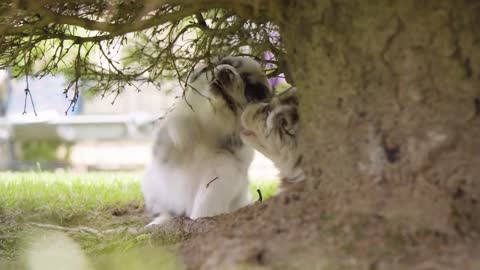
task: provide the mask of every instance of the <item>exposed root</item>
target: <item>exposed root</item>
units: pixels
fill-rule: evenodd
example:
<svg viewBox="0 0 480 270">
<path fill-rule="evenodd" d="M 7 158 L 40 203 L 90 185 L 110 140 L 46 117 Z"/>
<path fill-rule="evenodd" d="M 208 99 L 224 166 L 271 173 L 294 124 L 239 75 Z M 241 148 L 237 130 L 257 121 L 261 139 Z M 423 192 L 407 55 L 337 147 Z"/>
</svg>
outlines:
<svg viewBox="0 0 480 270">
<path fill-rule="evenodd" d="M 31 226 L 39 228 L 51 230 L 55 230 L 70 233 L 78 233 L 95 235 L 97 237 L 102 237 L 108 234 L 112 234 L 124 232 L 135 235 L 143 232 L 143 228 L 137 228 L 133 227 L 127 228 L 121 228 L 102 230 L 98 230 L 84 226 L 81 226 L 72 228 L 49 224 L 33 223 L 29 223 Z"/>
</svg>

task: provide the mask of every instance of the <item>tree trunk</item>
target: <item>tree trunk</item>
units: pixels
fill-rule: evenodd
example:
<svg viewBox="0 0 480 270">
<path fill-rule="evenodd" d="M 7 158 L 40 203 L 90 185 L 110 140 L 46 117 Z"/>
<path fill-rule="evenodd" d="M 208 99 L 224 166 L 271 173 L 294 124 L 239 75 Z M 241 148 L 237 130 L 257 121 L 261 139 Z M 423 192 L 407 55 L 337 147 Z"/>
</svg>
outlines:
<svg viewBox="0 0 480 270">
<path fill-rule="evenodd" d="M 302 131 L 301 142 L 308 179 L 304 193 L 284 194 L 229 215 L 213 218 L 219 225 L 208 227 L 211 232 L 194 238 L 182 248 L 187 264 L 193 269 L 228 269 L 226 265 L 246 263 L 251 270 L 253 265 L 276 269 L 480 269 L 480 154 L 480 5 L 478 1 L 425 0 L 359 1 L 292 0 L 282 2 L 281 35 L 286 45 L 288 73 L 299 90 Z"/>
<path fill-rule="evenodd" d="M 480 228 L 480 91 L 480 3 L 476 1 L 404 1 L 290 1 L 281 31 L 289 54 L 288 68 L 300 94 L 303 135 L 301 140 L 311 186 L 319 195 L 332 201 L 332 208 L 374 212 L 386 217 L 399 218 L 414 226 L 430 228 L 447 233 L 469 233 Z"/>
</svg>

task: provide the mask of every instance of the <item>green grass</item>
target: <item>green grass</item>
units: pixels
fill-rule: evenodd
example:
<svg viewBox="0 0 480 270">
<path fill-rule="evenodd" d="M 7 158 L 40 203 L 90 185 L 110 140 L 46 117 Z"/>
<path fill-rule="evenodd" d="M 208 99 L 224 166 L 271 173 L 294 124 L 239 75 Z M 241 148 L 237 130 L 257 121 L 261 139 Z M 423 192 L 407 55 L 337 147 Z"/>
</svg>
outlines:
<svg viewBox="0 0 480 270">
<path fill-rule="evenodd" d="M 252 196 L 253 200 L 256 201 L 259 199 L 259 195 L 257 191 L 258 189 L 262 195 L 263 200 L 267 199 L 275 195 L 278 189 L 278 185 L 279 185 L 278 181 L 277 181 L 273 179 L 269 180 L 265 180 L 253 179 L 252 181 L 251 179 L 250 189 Z"/>
<path fill-rule="evenodd" d="M 107 173 L 90 173 L 84 174 L 43 172 L 41 173 L 0 173 L 0 208 L 9 211 L 19 211 L 28 215 L 30 219 L 50 219 L 59 225 L 72 224 L 75 218 L 84 218 L 89 215 L 105 212 L 110 209 L 121 208 L 129 206 L 142 207 L 142 199 L 138 175 L 126 173 L 113 174 Z"/>
<path fill-rule="evenodd" d="M 58 225 L 66 228 L 84 226 L 101 231 L 108 229 L 113 229 L 135 227 L 141 228 L 147 220 L 143 213 L 143 200 L 140 190 L 139 178 L 138 174 L 124 173 L 113 174 L 109 173 L 87 173 L 83 174 L 67 173 L 51 173 L 47 172 L 33 173 L 0 173 L 0 261 L 16 259 L 25 249 L 24 240 L 44 230 L 36 226 L 37 223 Z M 100 237 L 89 233 L 72 231 L 68 233 L 82 248 L 89 255 L 95 255 L 105 254 L 116 249 L 126 250 L 130 247 L 139 246 L 148 240 L 141 235 L 132 235 L 122 231 L 106 234 Z"/>
<path fill-rule="evenodd" d="M 170 247 L 179 241 L 184 240 L 184 236 L 146 233 L 132 233 L 127 231 L 128 228 L 142 228 L 150 220 L 143 213 L 143 199 L 140 188 L 141 173 L 58 173 L 42 172 L 20 173 L 0 173 L 0 269 L 26 269 L 20 259 L 30 248 L 28 243 L 35 242 L 36 238 L 44 239 L 53 231 L 58 231 L 64 228 L 73 228 L 74 230 L 63 232 L 79 246 L 80 251 L 93 261 L 94 269 L 150 269 L 155 267 L 147 267 L 151 263 L 158 265 L 159 261 L 167 269 L 178 268 Z M 263 181 L 253 180 L 251 186 L 253 200 L 258 200 L 257 189 L 260 189 L 264 200 L 270 197 L 277 191 L 277 183 L 273 181 Z M 138 253 L 147 253 L 155 251 L 158 255 L 153 262 L 138 259 Z M 53 229 L 46 229 L 37 224 L 61 226 Z M 101 234 L 92 233 L 86 230 L 78 229 L 83 227 L 96 230 Z M 132 257 L 128 262 L 124 259 Z"/>
</svg>

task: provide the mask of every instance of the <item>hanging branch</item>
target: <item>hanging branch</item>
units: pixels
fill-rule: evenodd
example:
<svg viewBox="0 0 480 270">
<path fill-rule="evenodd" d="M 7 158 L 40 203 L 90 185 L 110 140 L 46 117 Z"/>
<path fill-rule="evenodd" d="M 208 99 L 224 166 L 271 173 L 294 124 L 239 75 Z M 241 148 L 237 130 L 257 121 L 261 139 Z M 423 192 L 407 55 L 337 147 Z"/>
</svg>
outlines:
<svg viewBox="0 0 480 270">
<path fill-rule="evenodd" d="M 27 114 L 26 108 L 27 104 L 27 98 L 29 97 L 35 116 L 39 116 L 38 115 L 36 111 L 35 106 L 33 99 L 33 97 L 29 88 L 29 84 L 28 75 L 29 77 L 28 72 L 25 76 L 26 80 L 26 89 L 24 90 L 25 94 L 24 107 L 24 109 L 22 113 L 23 115 Z"/>
<path fill-rule="evenodd" d="M 73 97 L 70 101 L 70 103 L 66 111 L 65 110 L 65 115 L 68 115 L 68 110 L 69 112 L 70 108 L 73 113 L 79 97 L 79 82 L 81 74 L 81 44 L 79 44 L 78 47 L 77 54 L 74 62 L 74 66 L 75 70 L 74 79 L 70 82 L 69 86 L 65 89 L 64 93 L 67 97 L 68 96 L 68 92 L 73 86 Z"/>
<path fill-rule="evenodd" d="M 182 0 L 148 1 L 148 6 L 144 0 L 118 0 L 114 6 L 108 0 L 80 0 L 76 1 L 64 0 L 21 0 L 21 8 L 16 0 L 0 1 L 0 69 L 10 67 L 22 67 L 21 59 L 28 59 L 28 66 L 36 66 L 35 73 L 27 72 L 31 76 L 44 76 L 60 73 L 73 74 L 73 80 L 69 82 L 64 92 L 70 102 L 67 112 L 74 109 L 79 96 L 80 83 L 87 83 L 91 90 L 104 95 L 111 94 L 117 96 L 127 86 L 138 87 L 135 83 L 150 84 L 161 89 L 164 78 L 177 78 L 183 87 L 188 86 L 188 78 L 194 66 L 201 61 L 209 62 L 211 55 L 247 54 L 263 60 L 266 52 L 273 53 L 271 75 L 277 75 L 283 72 L 283 66 L 278 64 L 284 53 L 283 45 L 278 35 L 278 27 L 267 19 L 274 19 L 276 13 L 271 10 L 276 0 L 238 0 L 234 2 L 227 0 Z M 235 14 L 248 14 L 247 17 L 258 16 L 249 21 Z M 91 50 L 97 57 L 88 58 Z M 111 48 L 118 52 L 112 54 Z M 70 90 L 73 96 L 67 94 Z"/>
<path fill-rule="evenodd" d="M 25 78 L 26 80 L 26 87 L 24 91 L 25 92 L 24 109 L 22 114 L 24 115 L 28 112 L 26 110 L 27 104 L 27 100 L 30 96 L 30 100 L 35 116 L 38 116 L 36 111 L 35 106 L 31 92 L 29 86 L 29 70 L 31 63 L 31 49 L 28 53 L 28 58 L 24 57 Z M 29 43 L 31 43 L 32 34 L 31 36 L 30 34 Z"/>
</svg>

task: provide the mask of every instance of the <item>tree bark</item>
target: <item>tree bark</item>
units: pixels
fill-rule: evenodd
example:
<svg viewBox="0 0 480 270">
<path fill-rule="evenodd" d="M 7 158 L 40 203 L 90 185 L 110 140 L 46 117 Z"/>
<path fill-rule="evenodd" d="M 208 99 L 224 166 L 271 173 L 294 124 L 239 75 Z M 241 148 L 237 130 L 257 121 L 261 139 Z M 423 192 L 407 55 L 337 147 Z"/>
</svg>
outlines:
<svg viewBox="0 0 480 270">
<path fill-rule="evenodd" d="M 285 11 L 281 33 L 287 47 L 289 70 L 300 93 L 303 134 L 301 138 L 310 189 L 330 202 L 333 209 L 376 213 L 386 217 L 398 218 L 417 228 L 428 228 L 447 233 L 470 233 L 480 229 L 480 62 L 480 3 L 476 1 L 414 1 L 410 0 L 384 1 L 317 1 L 291 1 Z"/>
<path fill-rule="evenodd" d="M 415 0 L 323 1 L 283 1 L 281 23 L 281 35 L 286 45 L 288 73 L 299 90 L 302 133 L 300 140 L 304 155 L 304 167 L 308 176 L 303 193 L 286 193 L 228 215 L 212 218 L 219 224 L 209 227 L 210 232 L 194 238 L 181 249 L 191 269 L 228 269 L 227 265 L 243 263 L 253 270 L 252 265 L 266 267 L 265 269 L 480 269 L 480 182 L 480 11 L 479 1 Z"/>
</svg>

